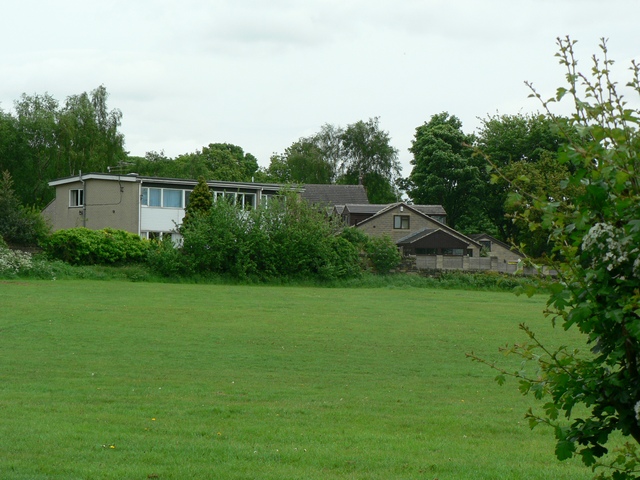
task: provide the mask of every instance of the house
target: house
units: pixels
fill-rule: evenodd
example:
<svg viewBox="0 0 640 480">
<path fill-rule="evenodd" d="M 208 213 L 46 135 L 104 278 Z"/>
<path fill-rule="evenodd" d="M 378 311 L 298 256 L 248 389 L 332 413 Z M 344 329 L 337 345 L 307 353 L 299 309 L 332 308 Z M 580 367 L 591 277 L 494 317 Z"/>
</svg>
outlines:
<svg viewBox="0 0 640 480">
<path fill-rule="evenodd" d="M 441 206 L 428 206 L 412 205 L 402 202 L 384 206 L 362 220 L 354 224 L 355 227 L 372 236 L 389 235 L 394 242 L 402 249 L 405 255 L 442 255 L 479 257 L 481 248 L 480 243 L 464 235 L 443 223 L 438 219 L 446 220 L 446 214 Z M 343 209 L 343 218 L 350 218 L 352 212 L 359 211 L 363 215 L 368 215 L 367 209 L 345 205 Z M 432 216 L 424 212 L 434 212 Z"/>
<path fill-rule="evenodd" d="M 43 211 L 43 215 L 51 223 L 53 230 L 81 227 L 93 229 L 114 228 L 136 233 L 145 238 L 158 238 L 169 235 L 175 240 L 180 239 L 175 227 L 182 222 L 190 194 L 198 181 L 194 180 L 140 176 L 136 174 L 121 175 L 100 173 L 90 173 L 59 179 L 48 183 L 57 190 L 55 198 Z M 242 182 L 208 181 L 215 198 L 225 197 L 243 208 L 254 208 L 267 202 L 282 190 L 284 185 Z"/>
<path fill-rule="evenodd" d="M 375 215 L 389 206 L 389 204 L 370 204 L 354 204 L 336 205 L 334 211 L 337 215 L 341 216 L 346 225 L 353 226 Z M 412 208 L 419 211 L 437 221 L 446 225 L 446 212 L 442 206 L 438 205 L 411 205 Z"/>
<path fill-rule="evenodd" d="M 485 233 L 480 234 L 473 234 L 468 236 L 481 244 L 483 253 L 489 256 L 494 256 L 509 262 L 518 262 L 526 257 L 521 252 L 505 243 Z"/>
</svg>

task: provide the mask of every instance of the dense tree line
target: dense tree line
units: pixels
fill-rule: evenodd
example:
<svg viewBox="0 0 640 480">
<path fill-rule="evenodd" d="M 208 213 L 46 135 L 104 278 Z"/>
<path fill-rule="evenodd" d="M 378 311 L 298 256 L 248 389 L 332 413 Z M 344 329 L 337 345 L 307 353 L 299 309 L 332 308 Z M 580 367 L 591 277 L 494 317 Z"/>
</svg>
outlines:
<svg viewBox="0 0 640 480">
<path fill-rule="evenodd" d="M 410 149 L 412 169 L 406 177 L 401 179 L 397 148 L 393 147 L 389 133 L 382 129 L 377 117 L 343 126 L 326 124 L 315 134 L 295 141 L 281 153 L 272 155 L 268 166 L 260 168 L 256 157 L 236 145 L 225 143 L 211 143 L 196 151 L 169 158 L 161 152 L 149 152 L 143 157 L 128 156 L 124 148 L 124 136 L 120 133 L 121 111 L 107 108 L 108 91 L 102 86 L 90 92 L 69 96 L 62 105 L 50 95 L 23 95 L 15 103 L 15 114 L 0 111 L 0 171 L 7 171 L 11 176 L 17 198 L 22 205 L 43 208 L 51 199 L 54 191 L 46 185 L 51 179 L 92 171 L 136 172 L 143 175 L 179 178 L 200 178 L 234 181 L 257 181 L 290 184 L 309 183 L 364 184 L 370 203 L 388 203 L 397 201 L 405 195 L 416 204 L 439 204 L 444 206 L 451 226 L 466 234 L 487 232 L 502 240 L 519 245 L 535 257 L 549 252 L 550 247 L 540 231 L 532 234 L 516 213 L 528 207 L 525 203 L 508 201 L 511 184 L 502 179 L 493 179 L 487 171 L 488 163 L 498 167 L 509 178 L 526 178 L 531 192 L 546 192 L 549 199 L 558 195 L 558 179 L 564 175 L 566 167 L 558 164 L 557 153 L 564 142 L 550 118 L 542 115 L 494 115 L 482 120 L 481 126 L 473 135 L 463 131 L 462 121 L 445 111 L 434 115 L 417 129 Z"/>
<path fill-rule="evenodd" d="M 46 185 L 52 179 L 76 174 L 80 171 L 105 171 L 109 165 L 114 165 L 125 160 L 124 137 L 119 131 L 122 115 L 118 109 L 109 110 L 107 106 L 108 93 L 103 85 L 90 92 L 68 97 L 62 105 L 49 94 L 22 95 L 14 104 L 15 114 L 0 111 L 0 171 L 8 171 L 13 179 L 16 195 L 22 204 L 43 207 L 53 198 L 53 191 Z"/>
</svg>

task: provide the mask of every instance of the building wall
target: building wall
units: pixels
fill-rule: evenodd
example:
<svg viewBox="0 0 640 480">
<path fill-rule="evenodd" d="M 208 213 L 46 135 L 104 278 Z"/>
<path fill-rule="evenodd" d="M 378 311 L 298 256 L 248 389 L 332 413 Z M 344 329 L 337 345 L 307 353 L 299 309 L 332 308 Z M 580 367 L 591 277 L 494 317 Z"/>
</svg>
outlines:
<svg viewBox="0 0 640 480">
<path fill-rule="evenodd" d="M 132 233 L 138 233 L 139 211 L 139 182 L 121 182 L 109 180 L 91 179 L 84 181 L 84 206 L 70 206 L 70 190 L 83 190 L 83 185 L 80 181 L 56 186 L 56 199 L 45 209 L 44 216 L 50 221 L 54 231 L 62 229 L 81 227 L 97 230 L 109 227 L 128 231 Z"/>
<path fill-rule="evenodd" d="M 439 228 L 439 225 L 421 215 L 419 215 L 408 209 L 404 208 L 401 212 L 399 206 L 391 210 L 362 224 L 357 227 L 369 235 L 374 236 L 382 236 L 386 234 L 390 236 L 394 242 L 414 232 L 427 228 Z M 394 228 L 394 215 L 409 216 L 409 229 L 398 229 Z"/>
<path fill-rule="evenodd" d="M 504 261 L 509 262 L 516 262 L 522 259 L 523 257 L 517 253 L 510 250 L 496 243 L 492 242 L 490 256 L 495 256 Z"/>
</svg>

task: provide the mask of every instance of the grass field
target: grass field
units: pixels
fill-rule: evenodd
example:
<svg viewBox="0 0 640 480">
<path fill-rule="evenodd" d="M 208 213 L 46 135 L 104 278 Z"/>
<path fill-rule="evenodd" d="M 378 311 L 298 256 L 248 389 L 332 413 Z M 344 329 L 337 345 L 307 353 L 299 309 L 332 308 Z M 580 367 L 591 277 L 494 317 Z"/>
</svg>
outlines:
<svg viewBox="0 0 640 480">
<path fill-rule="evenodd" d="M 513 382 L 497 387 L 492 371 L 464 357 L 470 350 L 488 358 L 499 358 L 498 346 L 524 339 L 516 325 L 524 320 L 552 342 L 567 341 L 566 333 L 553 331 L 542 315 L 544 297 L 525 298 L 503 293 L 405 288 L 354 289 L 251 286 L 179 285 L 107 281 L 0 281 L 0 479 L 440 479 L 588 479 L 592 474 L 576 462 L 556 462 L 551 430 L 529 430 L 523 415 L 533 399 L 521 398 Z"/>
</svg>

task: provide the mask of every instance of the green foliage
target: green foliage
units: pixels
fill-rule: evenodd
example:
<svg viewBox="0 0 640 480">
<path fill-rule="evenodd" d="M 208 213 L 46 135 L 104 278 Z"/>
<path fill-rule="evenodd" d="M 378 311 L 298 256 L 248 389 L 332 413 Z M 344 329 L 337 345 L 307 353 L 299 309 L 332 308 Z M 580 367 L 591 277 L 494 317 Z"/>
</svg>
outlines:
<svg viewBox="0 0 640 480">
<path fill-rule="evenodd" d="M 361 180 L 367 191 L 368 198 L 371 203 L 384 203 L 396 201 L 398 196 L 395 190 L 395 182 L 400 173 L 400 168 L 397 149 L 391 146 L 389 133 L 380 129 L 378 117 L 374 117 L 365 122 L 359 121 L 348 126 L 342 134 L 341 138 L 344 157 L 341 167 L 344 176 L 349 179 L 349 183 L 356 184 Z"/>
<path fill-rule="evenodd" d="M 497 238 L 519 245 L 526 242 L 526 252 L 535 258 L 550 251 L 545 235 L 539 231 L 532 233 L 527 225 L 516 219 L 518 215 L 528 211 L 529 207 L 526 201 L 511 201 L 508 195 L 516 190 L 524 190 L 535 196 L 546 196 L 550 199 L 559 197 L 568 192 L 560 192 L 560 178 L 567 178 L 566 165 L 562 165 L 557 161 L 558 151 L 566 143 L 565 136 L 558 127 L 561 126 L 568 132 L 566 120 L 562 118 L 555 119 L 541 114 L 531 115 L 509 115 L 491 116 L 483 120 L 477 136 L 477 146 L 482 155 L 503 173 L 503 177 L 494 175 L 485 169 L 480 170 L 483 181 L 481 194 L 482 200 L 479 204 L 483 213 L 495 226 Z"/>
<path fill-rule="evenodd" d="M 375 117 L 366 121 L 359 121 L 344 128 L 327 124 L 315 135 L 301 139 L 294 143 L 282 154 L 272 156 L 270 165 L 266 171 L 266 176 L 269 181 L 284 183 L 319 183 L 364 184 L 370 203 L 389 203 L 397 200 L 399 194 L 395 184 L 400 172 L 397 149 L 392 146 L 389 134 L 380 128 L 379 119 Z"/>
<path fill-rule="evenodd" d="M 189 196 L 189 202 L 185 209 L 185 215 L 182 222 L 183 226 L 189 223 L 194 216 L 199 215 L 207 214 L 212 207 L 213 203 L 213 198 L 212 193 L 207 184 L 205 179 L 202 175 L 198 180 L 198 182 Z"/>
<path fill-rule="evenodd" d="M 411 173 L 405 183 L 410 197 L 416 204 L 427 204 L 442 205 L 447 213 L 447 223 L 454 229 L 463 215 L 471 211 L 477 211 L 478 195 L 482 188 L 479 161 L 472 156 L 473 137 L 463 133 L 461 120 L 444 112 L 432 116 L 430 121 L 417 128 L 410 150 L 413 155 L 411 162 L 413 166 Z"/>
<path fill-rule="evenodd" d="M 150 242 L 142 239 L 137 235 L 125 231 L 112 229 L 94 230 L 83 228 L 73 228 L 54 232 L 42 245 L 46 253 L 52 258 L 76 265 L 113 264 L 121 264 L 127 262 L 141 262 L 146 260 Z"/>
<path fill-rule="evenodd" d="M 0 112 L 0 170 L 8 170 L 14 178 L 17 195 L 23 205 L 45 206 L 54 196 L 47 183 L 52 179 L 75 174 L 79 171 L 105 171 L 108 165 L 115 165 L 125 159 L 124 138 L 119 131 L 122 115 L 118 109 L 108 110 L 107 105 L 108 93 L 103 85 L 90 92 L 68 97 L 62 106 L 49 94 L 22 95 L 15 103 L 15 116 Z"/>
<path fill-rule="evenodd" d="M 186 258 L 182 253 L 182 249 L 176 248 L 169 236 L 158 242 L 152 242 L 149 248 L 146 263 L 151 270 L 165 277 L 170 278 L 188 277 L 192 272 Z"/>
<path fill-rule="evenodd" d="M 267 174 L 270 180 L 286 184 L 304 183 L 315 184 L 327 184 L 331 183 L 335 175 L 334 167 L 325 157 L 321 149 L 313 139 L 306 138 L 302 138 L 287 148 L 283 154 L 272 155 L 270 164 L 267 170 Z"/>
<path fill-rule="evenodd" d="M 283 199 L 271 201 L 267 207 L 244 211 L 226 201 L 216 201 L 208 214 L 195 217 L 182 230 L 184 239 L 181 251 L 191 273 L 206 272 L 240 278 L 254 278 L 260 280 L 272 278 L 318 277 L 324 279 L 329 279 L 355 275 L 359 273 L 357 249 L 350 242 L 334 236 L 340 227 L 337 219 L 327 218 L 294 194 L 284 194 Z"/>
<path fill-rule="evenodd" d="M 399 265 L 402 259 L 402 256 L 399 251 L 397 246 L 388 235 L 385 235 L 380 237 L 372 237 L 366 245 L 365 247 L 368 258 L 374 269 L 374 271 L 380 274 L 386 274 Z"/>
<path fill-rule="evenodd" d="M 27 208 L 21 205 L 19 198 L 15 195 L 12 178 L 8 171 L 3 171 L 0 180 L 0 237 L 9 243 L 24 246 L 35 246 L 49 234 L 49 228 L 40 212 L 34 208 Z"/>
<path fill-rule="evenodd" d="M 605 41 L 600 45 L 605 59 L 594 58 L 590 75 L 578 72 L 573 50 L 574 41 L 558 39 L 560 61 L 567 69 L 568 88 L 559 88 L 555 97 L 542 102 L 548 111 L 553 103 L 570 94 L 576 109 L 564 131 L 567 142 L 560 153 L 559 161 L 566 166 L 566 176 L 559 184 L 568 192 L 577 188 L 577 195 L 561 195 L 557 198 L 529 196 L 530 209 L 540 213 L 535 216 L 520 216 L 533 230 L 544 229 L 554 246 L 553 253 L 559 275 L 558 281 L 549 287 L 548 314 L 566 330 L 577 329 L 584 337 L 586 352 L 565 347 L 551 348 L 544 345 L 526 325 L 522 326 L 530 343 L 507 348 L 507 352 L 534 363 L 537 372 L 518 371 L 501 373 L 519 378 L 522 393 L 529 393 L 546 402 L 542 412 L 529 411 L 530 426 L 545 424 L 553 427 L 557 441 L 556 456 L 561 459 L 576 457 L 592 468 L 606 467 L 597 478 L 639 479 L 638 446 L 640 438 L 640 295 L 638 287 L 640 276 L 640 162 L 640 110 L 629 107 L 609 73 L 613 61 L 608 58 Z M 630 440 L 622 451 L 606 459 L 614 432 Z M 640 94 L 640 67 L 632 62 L 633 77 L 627 85 L 634 96 Z M 542 98 L 534 89 L 534 96 Z"/>
</svg>

